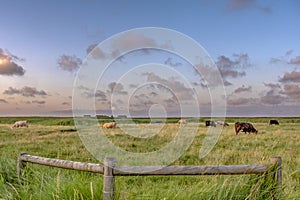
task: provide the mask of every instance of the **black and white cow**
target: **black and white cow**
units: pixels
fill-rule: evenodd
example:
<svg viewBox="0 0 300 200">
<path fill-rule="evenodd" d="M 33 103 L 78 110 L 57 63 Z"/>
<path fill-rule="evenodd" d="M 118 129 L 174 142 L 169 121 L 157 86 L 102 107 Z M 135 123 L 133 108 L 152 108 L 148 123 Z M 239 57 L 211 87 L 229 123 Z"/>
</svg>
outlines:
<svg viewBox="0 0 300 200">
<path fill-rule="evenodd" d="M 205 122 L 206 127 L 211 126 L 216 127 L 216 123 L 214 121 L 208 120 L 206 121 Z"/>
</svg>

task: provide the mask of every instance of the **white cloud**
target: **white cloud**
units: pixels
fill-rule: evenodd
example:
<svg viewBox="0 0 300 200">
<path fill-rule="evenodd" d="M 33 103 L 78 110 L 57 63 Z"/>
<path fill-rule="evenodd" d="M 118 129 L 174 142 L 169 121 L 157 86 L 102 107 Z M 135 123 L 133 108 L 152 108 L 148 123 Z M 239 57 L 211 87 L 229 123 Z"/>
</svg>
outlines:
<svg viewBox="0 0 300 200">
<path fill-rule="evenodd" d="M 3 51 L 0 47 L 0 75 L 9 76 L 15 76 L 13 75 L 19 76 L 23 76 L 25 73 L 25 69 L 21 66 L 16 63 L 17 61 L 21 61 L 24 60 L 16 56 Z"/>
<path fill-rule="evenodd" d="M 16 95 L 14 94 L 20 95 L 26 97 L 44 96 L 48 95 L 47 94 L 44 90 L 37 90 L 37 89 L 33 87 L 26 86 L 21 89 L 17 89 L 17 88 L 10 87 L 2 93 L 8 95 Z"/>
<path fill-rule="evenodd" d="M 66 55 L 62 55 L 58 58 L 57 63 L 59 68 L 63 70 L 71 72 L 75 71 L 79 68 L 82 63 L 81 59 L 76 57 L 76 56 L 73 55 L 73 56 Z"/>
</svg>

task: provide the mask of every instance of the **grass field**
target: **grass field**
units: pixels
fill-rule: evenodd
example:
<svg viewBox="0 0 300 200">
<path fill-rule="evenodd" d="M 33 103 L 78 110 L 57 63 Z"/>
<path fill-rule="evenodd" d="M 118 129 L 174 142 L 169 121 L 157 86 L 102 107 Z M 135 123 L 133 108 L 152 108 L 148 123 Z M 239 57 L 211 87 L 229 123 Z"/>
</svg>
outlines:
<svg viewBox="0 0 300 200">
<path fill-rule="evenodd" d="M 86 150 L 79 137 L 72 118 L 48 118 L 36 117 L 26 118 L 0 118 L 0 199 L 102 199 L 103 175 L 28 164 L 24 171 L 21 182 L 17 177 L 16 170 L 17 158 L 20 152 L 46 157 L 97 163 L 99 162 Z M 283 160 L 283 184 L 282 199 L 300 199 L 300 118 L 278 118 L 280 126 L 268 126 L 269 118 L 228 118 L 229 127 L 225 127 L 215 147 L 204 159 L 199 159 L 199 151 L 207 130 L 203 123 L 205 119 L 199 119 L 200 126 L 196 136 L 191 145 L 183 155 L 170 165 L 228 165 L 251 164 L 268 164 L 271 156 L 281 156 Z M 234 175 L 230 176 L 219 175 L 215 176 L 171 176 L 165 177 L 161 176 L 139 177 L 116 177 L 116 199 L 225 199 L 273 199 L 272 189 L 266 177 L 259 175 Z M 170 119 L 159 134 L 147 139 L 133 137 L 126 135 L 118 128 L 106 131 L 108 138 L 115 144 L 128 151 L 137 152 L 146 152 L 158 149 L 172 140 L 178 128 L 175 119 Z M 246 135 L 242 133 L 235 135 L 233 124 L 237 121 L 247 121 L 252 123 L 259 132 L 258 135 Z M 29 128 L 10 129 L 11 125 L 14 121 L 23 119 L 28 120 Z M 148 123 L 146 119 L 134 119 L 140 123 Z"/>
</svg>

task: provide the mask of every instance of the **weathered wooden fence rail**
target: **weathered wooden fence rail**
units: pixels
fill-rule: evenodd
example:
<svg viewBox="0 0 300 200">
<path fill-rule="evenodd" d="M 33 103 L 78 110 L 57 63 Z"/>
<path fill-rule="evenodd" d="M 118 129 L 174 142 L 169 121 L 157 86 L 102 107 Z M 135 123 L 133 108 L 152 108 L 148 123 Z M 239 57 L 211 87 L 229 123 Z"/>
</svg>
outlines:
<svg viewBox="0 0 300 200">
<path fill-rule="evenodd" d="M 267 172 L 273 166 L 275 170 L 275 180 L 278 190 L 281 186 L 282 182 L 282 170 L 281 166 L 282 162 L 281 157 L 271 157 L 270 164 L 248 165 L 237 165 L 215 166 L 168 166 L 164 167 L 156 166 L 116 166 L 116 160 L 113 158 L 106 158 L 104 161 L 104 165 L 91 163 L 79 162 L 41 157 L 37 156 L 33 156 L 26 153 L 21 153 L 19 156 L 17 170 L 18 176 L 20 177 L 22 173 L 22 169 L 26 166 L 26 163 L 30 163 L 67 169 L 84 171 L 103 174 L 104 176 L 103 194 L 104 200 L 114 199 L 114 186 L 115 188 L 114 179 L 115 176 L 137 176 L 176 175 L 230 175 L 253 174 L 263 174 Z"/>
</svg>

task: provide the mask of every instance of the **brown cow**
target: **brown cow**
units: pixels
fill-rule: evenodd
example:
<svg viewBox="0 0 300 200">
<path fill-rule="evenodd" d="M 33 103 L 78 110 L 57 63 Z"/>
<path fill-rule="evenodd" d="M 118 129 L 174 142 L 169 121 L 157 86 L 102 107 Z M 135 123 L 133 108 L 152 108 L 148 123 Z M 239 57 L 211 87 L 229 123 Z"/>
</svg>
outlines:
<svg viewBox="0 0 300 200">
<path fill-rule="evenodd" d="M 243 122 L 236 122 L 235 125 L 235 129 L 236 135 L 238 134 L 241 129 L 244 133 L 248 133 L 247 132 L 250 134 L 251 132 L 257 134 L 258 132 L 253 126 L 251 123 Z"/>
<path fill-rule="evenodd" d="M 102 126 L 102 128 L 116 128 L 117 123 L 115 122 L 107 122 L 109 123 L 104 123 Z"/>
</svg>

